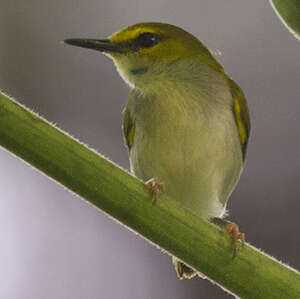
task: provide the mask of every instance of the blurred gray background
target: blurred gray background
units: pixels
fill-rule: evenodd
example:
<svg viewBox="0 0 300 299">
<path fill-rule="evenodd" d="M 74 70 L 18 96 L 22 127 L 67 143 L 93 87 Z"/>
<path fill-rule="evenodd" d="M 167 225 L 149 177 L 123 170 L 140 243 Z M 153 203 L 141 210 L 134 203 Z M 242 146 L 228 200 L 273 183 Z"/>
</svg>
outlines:
<svg viewBox="0 0 300 299">
<path fill-rule="evenodd" d="M 130 90 L 119 77 L 110 60 L 98 53 L 61 44 L 60 40 L 71 37 L 105 37 L 125 26 L 142 21 L 163 21 L 181 26 L 199 37 L 210 49 L 223 52 L 218 58 L 228 72 L 240 85 L 247 95 L 252 117 L 252 134 L 246 167 L 240 182 L 229 203 L 230 218 L 239 224 L 248 241 L 292 266 L 300 269 L 300 221 L 299 217 L 300 203 L 300 44 L 282 25 L 266 0 L 209 0 L 187 1 L 176 0 L 58 1 L 30 0 L 26 1 L 0 0 L 0 88 L 23 103 L 124 167 L 129 167 L 127 155 L 121 136 L 121 113 Z M 31 299 L 162 298 L 232 298 L 219 288 L 204 280 L 178 281 L 169 258 L 160 251 L 3 150 L 0 150 L 0 185 L 1 189 L 0 208 L 0 299 Z"/>
</svg>

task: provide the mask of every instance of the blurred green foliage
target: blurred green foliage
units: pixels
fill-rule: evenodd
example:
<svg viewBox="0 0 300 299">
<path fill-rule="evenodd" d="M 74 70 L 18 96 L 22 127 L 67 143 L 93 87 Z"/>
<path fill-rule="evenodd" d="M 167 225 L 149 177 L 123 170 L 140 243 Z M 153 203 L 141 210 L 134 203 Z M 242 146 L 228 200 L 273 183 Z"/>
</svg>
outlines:
<svg viewBox="0 0 300 299">
<path fill-rule="evenodd" d="M 300 39 L 300 0 L 270 0 L 273 5 L 272 5 L 281 20 L 287 27 L 296 37 L 296 38 Z"/>
</svg>

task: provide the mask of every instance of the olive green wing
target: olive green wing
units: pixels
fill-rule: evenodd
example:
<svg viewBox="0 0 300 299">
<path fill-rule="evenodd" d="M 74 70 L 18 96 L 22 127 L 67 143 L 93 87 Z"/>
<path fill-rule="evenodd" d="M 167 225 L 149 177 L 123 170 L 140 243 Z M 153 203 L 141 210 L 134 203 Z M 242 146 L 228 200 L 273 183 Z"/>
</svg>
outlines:
<svg viewBox="0 0 300 299">
<path fill-rule="evenodd" d="M 239 87 L 233 80 L 229 79 L 230 86 L 233 99 L 233 112 L 238 130 L 241 146 L 243 156 L 243 160 L 245 160 L 246 156 L 248 143 L 250 135 L 251 124 L 250 123 L 250 118 L 247 101 L 242 90 Z"/>
<path fill-rule="evenodd" d="M 130 113 L 130 110 L 127 105 L 124 110 L 123 113 L 123 125 L 122 125 L 124 140 L 124 142 L 125 146 L 128 148 L 129 152 L 131 148 L 134 141 L 135 125 L 134 121 Z"/>
</svg>

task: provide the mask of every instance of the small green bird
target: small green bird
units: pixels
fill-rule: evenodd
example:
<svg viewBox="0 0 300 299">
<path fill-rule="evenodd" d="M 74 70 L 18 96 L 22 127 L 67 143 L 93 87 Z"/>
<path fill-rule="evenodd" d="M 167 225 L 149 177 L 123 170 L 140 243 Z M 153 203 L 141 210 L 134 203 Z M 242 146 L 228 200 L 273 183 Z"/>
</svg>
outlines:
<svg viewBox="0 0 300 299">
<path fill-rule="evenodd" d="M 155 195 L 164 188 L 165 193 L 200 217 L 222 225 L 234 240 L 236 251 L 239 241 L 245 237 L 238 229 L 236 224 L 221 220 L 225 214 L 227 201 L 239 179 L 244 165 L 250 131 L 250 121 L 247 103 L 243 93 L 237 84 L 226 75 L 222 67 L 203 44 L 194 36 L 182 29 L 172 25 L 152 22 L 135 24 L 114 34 L 107 39 L 65 39 L 66 44 L 97 50 L 103 53 L 112 59 L 121 77 L 129 84 L 131 91 L 124 113 L 123 128 L 125 143 L 128 148 L 131 170 L 136 176 L 146 182 Z M 176 258 L 172 258 L 179 278 L 191 278 L 197 273 Z"/>
</svg>

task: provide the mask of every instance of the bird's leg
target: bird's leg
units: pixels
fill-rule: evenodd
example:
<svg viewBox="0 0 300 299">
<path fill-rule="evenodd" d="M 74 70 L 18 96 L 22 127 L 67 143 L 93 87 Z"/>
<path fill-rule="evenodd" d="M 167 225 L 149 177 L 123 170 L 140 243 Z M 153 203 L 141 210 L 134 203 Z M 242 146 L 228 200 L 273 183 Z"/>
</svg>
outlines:
<svg viewBox="0 0 300 299">
<path fill-rule="evenodd" d="M 153 197 L 153 202 L 151 203 L 155 204 L 157 200 L 158 195 L 160 192 L 164 192 L 165 188 L 164 185 L 165 184 L 161 182 L 157 182 L 157 179 L 154 177 L 150 179 L 145 183 L 146 185 L 150 190 Z"/>
<path fill-rule="evenodd" d="M 245 234 L 240 232 L 237 224 L 233 222 L 227 221 L 223 219 L 215 217 L 211 219 L 212 223 L 213 223 L 225 231 L 233 240 L 234 250 L 233 254 L 233 258 L 235 258 L 237 253 L 238 248 L 240 243 L 242 244 L 242 247 L 244 247 L 245 241 Z"/>
</svg>

